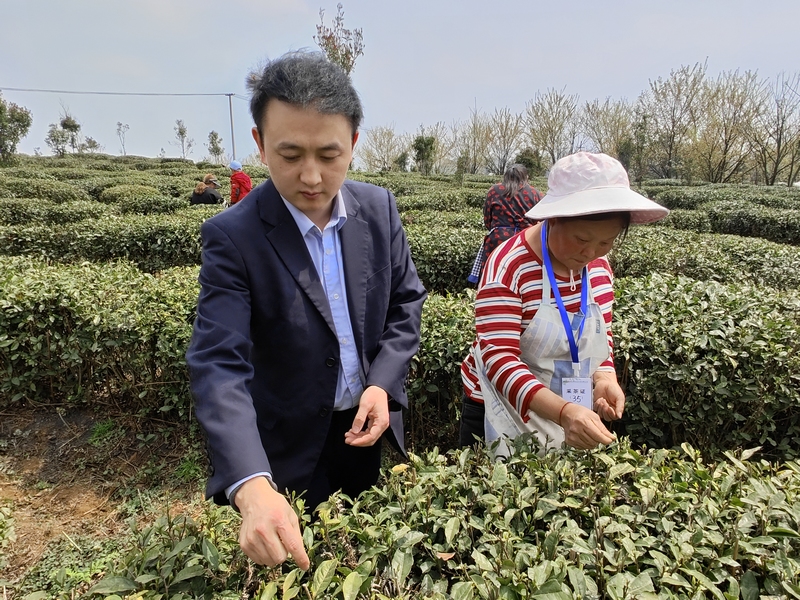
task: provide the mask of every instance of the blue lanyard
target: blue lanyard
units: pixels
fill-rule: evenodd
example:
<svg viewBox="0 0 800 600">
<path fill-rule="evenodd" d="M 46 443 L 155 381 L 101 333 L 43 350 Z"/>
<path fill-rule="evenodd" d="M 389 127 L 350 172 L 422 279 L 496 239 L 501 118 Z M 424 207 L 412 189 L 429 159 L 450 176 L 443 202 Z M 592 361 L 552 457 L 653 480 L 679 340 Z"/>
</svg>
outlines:
<svg viewBox="0 0 800 600">
<path fill-rule="evenodd" d="M 547 245 L 547 221 L 542 222 L 541 235 L 541 242 L 544 267 L 549 279 L 551 288 L 558 307 L 569 345 L 574 369 L 579 367 L 578 349 L 575 336 L 554 275 Z M 581 282 L 581 297 L 580 312 L 574 317 L 580 320 L 580 324 L 578 328 L 578 340 L 581 336 L 583 331 L 587 309 L 588 272 L 585 266 L 582 271 Z M 542 302 L 549 301 L 543 297 Z"/>
</svg>

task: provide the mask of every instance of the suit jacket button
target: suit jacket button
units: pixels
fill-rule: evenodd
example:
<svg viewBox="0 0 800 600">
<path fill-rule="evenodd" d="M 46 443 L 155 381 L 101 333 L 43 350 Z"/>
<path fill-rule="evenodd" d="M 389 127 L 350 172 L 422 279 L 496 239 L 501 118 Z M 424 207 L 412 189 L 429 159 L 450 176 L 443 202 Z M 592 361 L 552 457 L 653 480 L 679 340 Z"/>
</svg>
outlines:
<svg viewBox="0 0 800 600">
<path fill-rule="evenodd" d="M 330 358 L 327 358 L 325 363 L 327 367 L 333 367 L 337 364 L 337 360 L 333 357 L 328 357 Z"/>
<path fill-rule="evenodd" d="M 319 416 L 323 418 L 327 416 L 329 412 L 328 408 L 321 408 L 319 412 Z"/>
</svg>

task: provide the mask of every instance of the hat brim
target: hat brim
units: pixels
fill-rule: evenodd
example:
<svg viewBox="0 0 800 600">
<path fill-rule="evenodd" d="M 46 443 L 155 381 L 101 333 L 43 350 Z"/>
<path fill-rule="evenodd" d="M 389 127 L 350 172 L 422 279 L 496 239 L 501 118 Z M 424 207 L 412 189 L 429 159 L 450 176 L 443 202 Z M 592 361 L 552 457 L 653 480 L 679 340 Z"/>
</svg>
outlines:
<svg viewBox="0 0 800 600">
<path fill-rule="evenodd" d="M 584 216 L 614 212 L 629 212 L 631 216 L 631 224 L 641 224 L 652 223 L 665 217 L 670 213 L 668 209 L 632 190 L 626 187 L 605 187 L 585 190 L 561 196 L 547 194 L 531 209 L 524 215 L 530 219 L 541 220 L 561 217 L 565 218 Z"/>
</svg>

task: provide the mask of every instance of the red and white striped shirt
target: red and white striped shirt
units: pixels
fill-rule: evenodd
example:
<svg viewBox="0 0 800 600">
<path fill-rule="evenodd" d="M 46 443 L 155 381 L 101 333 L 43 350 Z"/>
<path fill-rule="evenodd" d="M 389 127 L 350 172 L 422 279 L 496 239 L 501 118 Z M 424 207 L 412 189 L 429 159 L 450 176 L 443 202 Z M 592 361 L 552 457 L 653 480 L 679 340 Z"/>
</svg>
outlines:
<svg viewBox="0 0 800 600">
<path fill-rule="evenodd" d="M 535 316 L 542 301 L 542 279 L 546 276 L 541 259 L 528 244 L 523 231 L 498 247 L 490 256 L 486 264 L 476 298 L 475 309 L 476 340 L 461 367 L 462 379 L 466 395 L 477 403 L 483 400 L 473 354 L 475 347 L 480 344 L 489 379 L 525 419 L 534 394 L 544 387 L 520 357 L 520 337 Z M 609 263 L 603 257 L 588 263 L 588 275 L 595 302 L 599 305 L 605 321 L 608 335 L 609 357 L 597 370 L 614 372 L 612 331 L 613 279 Z M 555 275 L 566 311 L 576 313 L 580 308 L 581 286 L 580 277 L 573 283 L 567 278 Z"/>
</svg>

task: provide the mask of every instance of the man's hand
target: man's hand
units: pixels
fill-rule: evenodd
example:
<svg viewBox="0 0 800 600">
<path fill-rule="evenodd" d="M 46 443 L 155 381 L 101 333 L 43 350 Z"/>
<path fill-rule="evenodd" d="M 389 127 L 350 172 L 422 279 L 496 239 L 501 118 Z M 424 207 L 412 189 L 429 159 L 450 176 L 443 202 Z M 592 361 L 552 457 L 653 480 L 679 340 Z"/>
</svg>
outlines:
<svg viewBox="0 0 800 600">
<path fill-rule="evenodd" d="M 274 566 L 283 562 L 290 554 L 301 569 L 306 570 L 311 566 L 304 547 L 297 516 L 284 496 L 273 489 L 265 477 L 256 477 L 244 483 L 235 494 L 235 502 L 242 516 L 242 522 L 239 539 L 240 546 L 245 554 L 256 563 L 268 566 Z"/>
<path fill-rule="evenodd" d="M 595 412 L 575 403 L 568 403 L 563 409 L 561 416 L 561 424 L 564 430 L 566 443 L 570 446 L 581 449 L 593 449 L 599 444 L 608 444 L 615 440 L 614 434 L 609 431 Z"/>
<path fill-rule="evenodd" d="M 374 445 L 390 424 L 387 392 L 378 386 L 369 386 L 363 392 L 359 401 L 359 408 L 350 430 L 345 433 L 345 443 L 352 446 L 365 447 Z"/>
<path fill-rule="evenodd" d="M 594 378 L 594 391 L 593 395 L 594 405 L 594 410 L 599 414 L 601 418 L 607 421 L 617 420 L 621 418 L 624 410 L 625 400 L 625 396 L 623 391 L 617 382 L 615 374 L 610 372 L 596 372 Z"/>
</svg>

